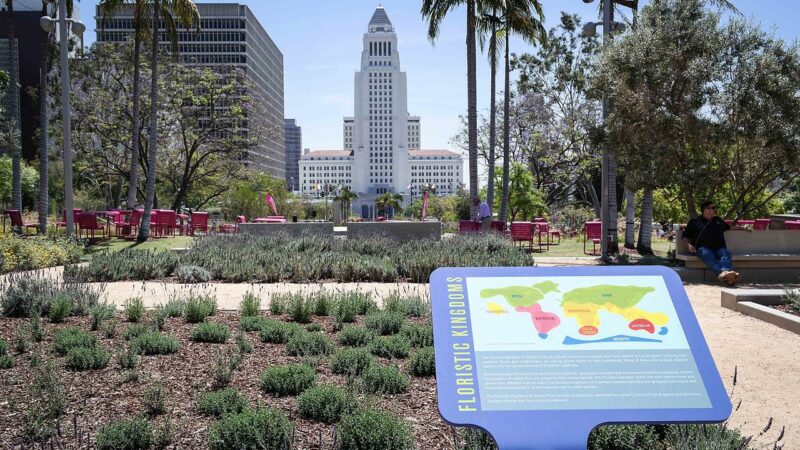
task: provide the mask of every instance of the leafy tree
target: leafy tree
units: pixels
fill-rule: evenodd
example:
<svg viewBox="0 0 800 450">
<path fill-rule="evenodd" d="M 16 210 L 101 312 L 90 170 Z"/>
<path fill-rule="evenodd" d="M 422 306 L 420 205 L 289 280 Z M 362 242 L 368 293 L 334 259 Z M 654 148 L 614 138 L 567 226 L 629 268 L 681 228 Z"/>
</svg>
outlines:
<svg viewBox="0 0 800 450">
<path fill-rule="evenodd" d="M 401 207 L 403 198 L 401 194 L 390 192 L 385 193 L 377 196 L 375 200 L 375 204 L 378 211 L 382 212 L 382 215 L 385 215 L 388 208 L 392 208 L 395 212 L 402 212 L 402 207 Z"/>
<path fill-rule="evenodd" d="M 287 217 L 294 215 L 300 215 L 298 212 L 299 208 L 295 207 L 296 199 L 288 192 L 284 179 L 280 179 L 266 173 L 258 172 L 252 172 L 246 179 L 233 183 L 222 197 L 221 205 L 223 213 L 228 219 L 242 214 L 249 219 L 272 215 L 271 207 L 265 202 L 265 197 L 268 192 L 275 201 L 278 212 Z"/>
<path fill-rule="evenodd" d="M 20 101 L 19 74 L 17 70 L 12 70 L 8 75 L 8 81 L 5 96 L 6 103 L 9 107 L 8 115 L 3 121 L 4 147 L 11 150 L 12 160 L 12 209 L 22 210 L 21 173 L 21 151 L 19 118 L 20 112 Z M 14 0 L 5 0 L 6 9 L 8 46 L 10 54 L 18 61 L 18 53 L 15 29 Z M 23 230 L 17 230 L 20 234 Z"/>
<path fill-rule="evenodd" d="M 350 188 L 346 187 L 342 187 L 334 198 L 334 200 L 340 202 L 341 208 L 341 212 L 342 218 L 346 221 L 350 214 L 352 201 L 357 199 L 358 195 L 350 190 Z"/>
<path fill-rule="evenodd" d="M 36 169 L 27 164 L 23 163 L 21 166 L 20 181 L 20 187 L 23 204 L 34 204 L 38 191 L 37 187 L 38 181 L 38 174 Z M 0 203 L 7 204 L 12 201 L 12 194 L 13 188 L 12 184 L 13 162 L 9 155 L 0 156 Z"/>
<path fill-rule="evenodd" d="M 544 200 L 543 194 L 535 188 L 532 174 L 524 165 L 518 162 L 512 162 L 510 169 L 509 184 L 509 196 L 508 203 L 509 215 L 508 219 L 512 222 L 516 220 L 531 220 L 535 217 L 541 217 L 548 211 L 548 207 Z M 501 199 L 496 197 L 494 208 L 498 206 Z M 501 173 L 496 173 L 496 181 L 500 181 Z"/>
</svg>

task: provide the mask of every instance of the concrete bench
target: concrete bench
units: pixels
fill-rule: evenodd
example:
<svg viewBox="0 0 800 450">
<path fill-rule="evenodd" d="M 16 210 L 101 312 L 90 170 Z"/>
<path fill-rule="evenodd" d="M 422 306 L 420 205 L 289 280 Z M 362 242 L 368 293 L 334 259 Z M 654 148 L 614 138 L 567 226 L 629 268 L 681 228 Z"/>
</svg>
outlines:
<svg viewBox="0 0 800 450">
<path fill-rule="evenodd" d="M 797 282 L 800 278 L 800 231 L 792 230 L 769 230 L 748 232 L 748 231 L 733 230 L 725 233 L 726 244 L 733 257 L 733 264 L 735 269 L 742 274 L 744 282 Z M 697 256 L 688 253 L 688 248 L 682 237 L 682 233 L 679 229 L 676 235 L 676 259 L 683 261 L 689 278 L 710 281 L 716 281 L 716 277 Z M 702 271 L 702 276 L 690 273 L 694 271 Z"/>
<path fill-rule="evenodd" d="M 294 237 L 307 236 L 315 236 L 332 237 L 334 234 L 334 227 L 332 222 L 320 222 L 316 223 L 312 222 L 300 222 L 296 223 L 243 223 L 239 225 L 240 233 L 258 236 L 268 236 L 278 234 L 283 234 Z"/>
<path fill-rule="evenodd" d="M 383 222 L 352 222 L 347 224 L 347 238 L 350 239 L 372 236 L 378 236 L 401 241 L 427 239 L 440 240 L 442 236 L 442 227 L 441 222 L 414 222 L 392 221 L 385 221 Z"/>
</svg>

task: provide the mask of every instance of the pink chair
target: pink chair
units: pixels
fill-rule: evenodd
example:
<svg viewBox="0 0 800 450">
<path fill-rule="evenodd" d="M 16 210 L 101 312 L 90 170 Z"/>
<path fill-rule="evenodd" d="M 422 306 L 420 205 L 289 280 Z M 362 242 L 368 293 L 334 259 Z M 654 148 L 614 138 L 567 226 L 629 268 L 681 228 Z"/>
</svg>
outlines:
<svg viewBox="0 0 800 450">
<path fill-rule="evenodd" d="M 106 233 L 105 235 L 106 228 L 98 223 L 97 217 L 97 213 L 82 212 L 84 213 L 78 213 L 77 218 L 78 218 L 79 230 L 80 235 L 83 236 L 84 232 L 86 233 L 86 237 L 89 238 L 89 233 L 91 230 L 91 238 L 95 238 L 95 232 L 99 230 L 105 239 Z"/>
<path fill-rule="evenodd" d="M 532 251 L 534 227 L 533 223 L 529 222 L 512 222 L 510 226 L 510 234 L 512 242 L 528 242 L 528 248 L 529 252 Z"/>
<path fill-rule="evenodd" d="M 157 227 L 162 237 L 171 234 L 174 238 L 175 232 L 179 227 L 177 220 L 177 213 L 172 210 L 166 210 L 162 209 L 157 211 L 156 220 Z"/>
<path fill-rule="evenodd" d="M 763 219 L 756 219 L 755 222 L 753 229 L 759 231 L 768 230 L 771 222 L 771 219 L 767 219 L 761 218 Z"/>
<path fill-rule="evenodd" d="M 56 229 L 64 227 L 66 227 L 66 212 L 65 210 L 62 216 L 62 220 L 56 222 Z M 77 224 L 77 214 L 82 212 L 82 208 L 74 208 L 73 211 L 73 224 Z"/>
<path fill-rule="evenodd" d="M 800 221 L 785 221 L 784 224 L 784 229 L 789 230 L 800 230 Z"/>
<path fill-rule="evenodd" d="M 502 233 L 500 234 L 505 233 L 506 229 L 506 223 L 503 221 L 496 221 L 492 220 L 490 224 L 490 229 L 497 232 Z"/>
<path fill-rule="evenodd" d="M 480 223 L 470 220 L 461 220 L 459 223 L 459 233 L 463 233 L 476 232 L 480 231 L 481 227 Z"/>
<path fill-rule="evenodd" d="M 594 221 L 592 222 L 586 222 L 584 226 L 584 253 L 587 254 L 586 249 L 587 240 L 591 240 L 593 244 L 593 249 L 591 254 L 596 256 L 596 246 L 601 243 L 602 228 L 602 223 L 598 221 Z"/>
<path fill-rule="evenodd" d="M 127 223 L 123 222 L 124 223 L 115 224 L 115 234 L 119 237 L 128 235 L 132 235 L 136 233 L 140 225 L 142 216 L 144 211 L 141 209 L 137 209 L 130 212 L 129 219 Z"/>
<path fill-rule="evenodd" d="M 189 226 L 189 233 L 194 236 L 195 231 L 201 231 L 208 234 L 208 222 L 209 214 L 206 212 L 193 212 L 191 216 L 191 222 Z"/>
<path fill-rule="evenodd" d="M 754 228 L 756 221 L 754 220 L 739 220 L 737 223 L 737 225 L 742 226 L 753 226 Z"/>
<path fill-rule="evenodd" d="M 11 223 L 12 228 L 23 230 L 23 234 L 28 234 L 28 229 L 33 229 L 35 233 L 38 228 L 38 224 L 34 223 L 24 223 L 21 212 L 18 210 L 6 210 L 4 213 L 10 217 Z"/>
</svg>

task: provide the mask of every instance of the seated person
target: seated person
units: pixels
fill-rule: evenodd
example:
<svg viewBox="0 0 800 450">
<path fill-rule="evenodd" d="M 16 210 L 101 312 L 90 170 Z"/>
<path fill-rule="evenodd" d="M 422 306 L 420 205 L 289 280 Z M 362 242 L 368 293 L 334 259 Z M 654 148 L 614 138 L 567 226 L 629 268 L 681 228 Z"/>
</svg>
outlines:
<svg viewBox="0 0 800 450">
<path fill-rule="evenodd" d="M 741 278 L 740 274 L 732 269 L 732 255 L 726 247 L 724 232 L 730 230 L 731 226 L 718 216 L 713 201 L 704 201 L 701 205 L 702 215 L 689 221 L 683 234 L 683 239 L 687 241 L 688 250 L 690 254 L 696 254 L 715 274 L 719 281 L 731 286 L 736 284 Z"/>
</svg>

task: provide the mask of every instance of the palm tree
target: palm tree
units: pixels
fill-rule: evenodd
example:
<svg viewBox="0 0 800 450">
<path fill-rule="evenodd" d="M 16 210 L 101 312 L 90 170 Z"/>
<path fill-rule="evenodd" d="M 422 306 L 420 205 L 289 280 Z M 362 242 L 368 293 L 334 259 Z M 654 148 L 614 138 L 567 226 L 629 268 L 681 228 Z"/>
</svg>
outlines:
<svg viewBox="0 0 800 450">
<path fill-rule="evenodd" d="M 398 212 L 402 212 L 401 202 L 402 204 L 402 196 L 397 193 L 387 192 L 376 197 L 375 201 L 376 207 L 379 211 L 382 211 L 385 216 L 386 209 L 390 207 L 394 210 Z"/>
<path fill-rule="evenodd" d="M 654 201 L 653 196 L 653 187 L 647 186 L 643 190 L 641 223 L 638 240 L 636 248 L 640 255 L 652 255 L 653 253 L 652 247 L 653 215 L 653 205 Z"/>
<path fill-rule="evenodd" d="M 12 62 L 10 66 L 7 99 L 9 106 L 7 126 L 7 144 L 11 147 L 12 159 L 12 208 L 22 211 L 21 186 L 21 148 L 19 140 L 20 91 L 19 86 L 19 70 Z M 15 32 L 14 0 L 6 0 L 7 14 L 7 23 L 9 47 L 9 51 L 12 61 L 19 61 L 18 49 Z M 20 234 L 23 230 L 17 230 Z"/>
<path fill-rule="evenodd" d="M 150 215 L 152 210 L 155 194 L 156 163 L 157 153 L 158 75 L 159 37 L 161 20 L 159 16 L 163 16 L 164 27 L 167 33 L 171 38 L 175 48 L 177 40 L 177 22 L 187 27 L 194 24 L 199 28 L 199 15 L 197 7 L 192 0 L 154 0 L 152 7 L 153 12 L 152 31 L 151 76 L 151 103 L 149 137 L 149 149 L 146 181 L 145 200 L 145 205 L 137 238 L 137 242 L 143 242 L 148 239 L 150 231 Z"/>
<path fill-rule="evenodd" d="M 498 16 L 498 9 L 503 5 L 499 4 L 494 4 L 486 12 L 482 14 L 477 24 L 481 38 L 485 33 L 489 33 L 489 42 L 488 55 L 490 63 L 490 107 L 488 172 L 487 191 L 487 204 L 494 205 L 495 185 L 495 169 L 496 125 L 497 106 L 496 103 L 496 92 L 497 62 L 499 58 L 499 52 L 503 42 L 498 40 L 498 29 L 501 25 L 501 20 Z M 499 0 L 501 4 L 503 0 Z M 483 45 L 483 38 L 481 42 Z"/>
<path fill-rule="evenodd" d="M 129 4 L 133 4 L 134 50 L 134 64 L 132 110 L 131 139 L 131 159 L 128 188 L 127 205 L 129 209 L 135 208 L 137 195 L 138 183 L 139 149 L 140 136 L 139 131 L 140 124 L 141 86 L 141 49 L 147 20 L 146 11 L 149 0 L 101 0 L 99 7 L 103 16 L 102 25 L 104 27 L 108 18 L 113 16 Z"/>
<path fill-rule="evenodd" d="M 346 187 L 342 187 L 339 192 L 334 198 L 335 201 L 339 201 L 341 206 L 342 219 L 346 222 L 349 215 L 350 210 L 352 201 L 358 198 L 358 195 L 350 190 L 350 188 Z"/>
<path fill-rule="evenodd" d="M 510 75 L 511 71 L 510 62 L 510 33 L 517 33 L 525 40 L 532 43 L 543 43 L 546 39 L 546 31 L 543 25 L 544 16 L 540 0 L 505 0 L 505 7 L 502 12 L 504 16 L 505 60 L 505 89 L 504 96 L 503 159 L 502 192 L 499 220 L 504 222 L 507 217 L 509 197 L 510 149 Z"/>
<path fill-rule="evenodd" d="M 476 53 L 476 13 L 484 8 L 477 8 L 486 0 L 423 0 L 421 11 L 424 20 L 428 21 L 428 37 L 432 42 L 439 36 L 441 24 L 447 14 L 464 4 L 467 10 L 466 19 L 467 77 L 468 159 L 469 181 L 469 188 L 470 198 L 478 197 L 477 136 L 477 108 Z M 475 206 L 471 204 L 471 215 L 476 215 Z"/>
<path fill-rule="evenodd" d="M 624 190 L 626 210 L 626 219 L 625 238 L 624 247 L 630 249 L 635 248 L 635 207 L 634 203 L 635 199 L 635 194 L 630 186 L 630 182 L 626 178 Z"/>
<path fill-rule="evenodd" d="M 40 79 L 38 97 L 40 112 L 39 172 L 39 179 L 38 188 L 39 192 L 38 211 L 39 234 L 46 234 L 47 230 L 47 221 L 49 201 L 48 180 L 48 126 L 49 116 L 48 93 L 48 74 L 50 67 L 50 33 L 42 29 L 43 36 L 40 46 L 40 62 L 41 60 Z M 42 8 L 41 12 L 42 16 L 48 16 L 48 2 L 42 0 Z"/>
</svg>

